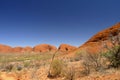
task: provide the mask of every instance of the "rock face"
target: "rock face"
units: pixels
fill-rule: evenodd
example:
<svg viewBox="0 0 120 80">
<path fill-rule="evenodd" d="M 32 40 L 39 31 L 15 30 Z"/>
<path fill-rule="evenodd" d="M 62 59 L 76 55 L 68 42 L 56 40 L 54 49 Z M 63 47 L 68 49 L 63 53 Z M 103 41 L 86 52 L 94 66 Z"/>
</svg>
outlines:
<svg viewBox="0 0 120 80">
<path fill-rule="evenodd" d="M 58 49 L 60 51 L 71 51 L 77 49 L 75 46 L 73 46 L 66 44 L 61 44 Z"/>
<path fill-rule="evenodd" d="M 9 46 L 0 44 L 0 53 L 8 53 L 12 51 L 12 48 Z"/>
<path fill-rule="evenodd" d="M 23 52 L 23 48 L 21 47 L 14 47 L 12 50 L 12 52 L 17 53 L 22 53 Z"/>
<path fill-rule="evenodd" d="M 58 49 L 54 46 L 46 44 L 41 44 L 36 46 L 33 48 L 34 53 L 35 52 L 44 52 L 55 51 Z"/>
<path fill-rule="evenodd" d="M 109 37 L 112 33 L 113 36 L 119 35 L 117 34 L 120 30 L 120 23 L 119 23 L 115 24 L 115 25 L 111 27 L 106 29 L 99 32 L 89 39 L 86 43 L 79 47 L 80 48 L 87 48 L 90 50 L 88 51 L 94 52 L 95 52 L 95 53 L 99 51 L 101 46 L 103 45 L 102 42 L 102 41 L 106 41 L 109 42 Z"/>
<path fill-rule="evenodd" d="M 33 50 L 33 48 L 29 46 L 25 46 L 27 47 L 24 47 L 22 51 L 25 52 L 32 52 Z"/>
</svg>

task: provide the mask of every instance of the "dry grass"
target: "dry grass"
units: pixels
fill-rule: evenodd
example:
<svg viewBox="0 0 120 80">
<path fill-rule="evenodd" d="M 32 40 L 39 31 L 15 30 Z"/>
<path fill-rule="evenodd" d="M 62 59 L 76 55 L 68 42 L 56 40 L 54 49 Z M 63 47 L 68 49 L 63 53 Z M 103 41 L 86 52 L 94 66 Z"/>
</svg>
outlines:
<svg viewBox="0 0 120 80">
<path fill-rule="evenodd" d="M 118 75 L 120 75 L 119 69 L 118 71 L 114 69 L 107 69 L 103 72 L 95 71 L 91 70 L 92 69 L 96 68 L 96 66 L 90 66 L 90 68 L 88 70 L 90 70 L 90 71 L 89 75 L 84 75 L 84 76 L 82 75 L 87 73 L 87 70 L 85 70 L 85 68 L 89 67 L 89 65 L 84 65 L 83 67 L 83 61 L 87 59 L 87 61 L 89 64 L 93 62 L 94 61 L 90 61 L 91 59 L 89 61 L 89 57 L 87 58 L 87 56 L 85 55 L 83 56 L 82 54 L 82 58 L 78 61 L 74 60 L 72 62 L 70 61 L 70 57 L 66 56 L 68 57 L 62 58 L 57 57 L 62 55 L 58 55 L 57 54 L 52 64 L 52 66 L 51 71 L 53 76 L 57 76 L 52 79 L 47 77 L 51 60 L 53 54 L 45 53 L 47 54 L 14 54 L 16 55 L 8 54 L 1 54 L 0 59 L 1 57 L 0 64 L 1 65 L 0 78 L 1 80 L 5 80 L 9 79 L 14 80 L 110 80 L 108 79 L 116 80 L 114 79 L 119 80 L 120 78 Z M 7 69 L 9 70 L 7 71 L 3 71 L 4 68 L 5 70 L 5 66 L 11 65 L 12 63 L 13 67 L 9 66 Z M 83 59 L 84 56 L 86 56 L 86 58 Z M 72 58 L 76 58 L 76 56 Z M 95 59 L 97 59 L 96 57 L 95 55 Z M 7 57 L 6 58 L 2 58 L 3 57 Z M 81 72 L 82 70 L 82 74 Z M 84 74 L 83 72 L 84 70 Z M 16 57 L 18 58 L 15 58 Z"/>
</svg>

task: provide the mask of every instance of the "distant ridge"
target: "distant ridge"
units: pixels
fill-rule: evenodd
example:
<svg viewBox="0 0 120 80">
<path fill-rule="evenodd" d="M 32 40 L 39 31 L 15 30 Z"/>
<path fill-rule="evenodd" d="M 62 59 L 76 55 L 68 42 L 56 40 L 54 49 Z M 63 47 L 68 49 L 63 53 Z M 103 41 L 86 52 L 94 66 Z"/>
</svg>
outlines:
<svg viewBox="0 0 120 80">
<path fill-rule="evenodd" d="M 59 51 L 65 51 L 66 52 L 71 51 L 75 49 L 77 48 L 74 46 L 73 46 L 66 44 L 61 44 L 58 49 L 54 46 L 53 45 L 45 44 L 40 44 L 33 47 L 28 46 L 24 47 L 17 46 L 12 48 L 11 46 L 0 44 L 0 53 L 35 53 L 33 52 L 38 53 L 40 53 L 43 52 L 41 53 L 46 52 L 54 52 L 58 50 Z"/>
</svg>

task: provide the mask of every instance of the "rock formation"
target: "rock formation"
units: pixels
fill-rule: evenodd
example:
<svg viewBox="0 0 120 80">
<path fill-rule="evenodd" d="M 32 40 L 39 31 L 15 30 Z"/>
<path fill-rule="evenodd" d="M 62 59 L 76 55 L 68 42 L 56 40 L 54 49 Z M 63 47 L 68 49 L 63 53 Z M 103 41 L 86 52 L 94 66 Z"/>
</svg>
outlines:
<svg viewBox="0 0 120 80">
<path fill-rule="evenodd" d="M 41 44 L 36 46 L 33 48 L 34 53 L 35 52 L 44 52 L 55 51 L 58 49 L 54 46 L 46 44 Z"/>
<path fill-rule="evenodd" d="M 61 44 L 58 49 L 58 51 L 71 51 L 77 49 L 75 48 L 77 47 L 66 44 Z"/>
<path fill-rule="evenodd" d="M 14 47 L 12 50 L 13 53 L 22 53 L 23 52 L 23 48 L 21 47 Z"/>
<path fill-rule="evenodd" d="M 99 52 L 101 48 L 103 45 L 103 43 L 101 42 L 105 41 L 109 42 L 109 35 L 110 37 L 112 33 L 113 36 L 119 35 L 116 33 L 120 32 L 120 23 L 118 23 L 113 26 L 99 32 L 92 37 L 85 43 L 81 46 L 80 45 L 79 49 L 83 48 L 82 49 L 84 48 L 85 50 L 85 48 L 90 51 L 94 53 Z"/>
<path fill-rule="evenodd" d="M 10 53 L 12 50 L 13 49 L 9 46 L 0 44 L 0 53 Z"/>
<path fill-rule="evenodd" d="M 27 47 L 24 47 L 22 51 L 25 52 L 32 52 L 33 50 L 33 48 L 29 46 L 25 46 Z"/>
</svg>

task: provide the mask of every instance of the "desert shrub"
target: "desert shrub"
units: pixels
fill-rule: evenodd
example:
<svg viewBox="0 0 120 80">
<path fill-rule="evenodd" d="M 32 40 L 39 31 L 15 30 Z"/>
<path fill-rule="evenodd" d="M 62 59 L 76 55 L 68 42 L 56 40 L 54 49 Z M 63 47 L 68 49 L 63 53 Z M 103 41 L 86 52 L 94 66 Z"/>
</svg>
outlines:
<svg viewBox="0 0 120 80">
<path fill-rule="evenodd" d="M 39 62 L 35 62 L 34 64 L 34 68 L 38 69 L 39 68 L 43 65 L 42 64 L 45 64 L 44 63 L 43 61 L 41 65 L 41 63 Z"/>
<path fill-rule="evenodd" d="M 82 50 L 77 52 L 76 53 L 74 59 L 74 61 L 78 61 L 82 60 L 82 56 L 84 55 L 81 55 L 85 53 L 86 52 Z"/>
<path fill-rule="evenodd" d="M 111 32 L 108 38 L 111 44 L 111 46 L 107 45 L 107 44 L 105 41 L 103 44 L 105 49 L 107 49 L 107 51 L 108 52 L 104 53 L 104 55 L 108 60 L 110 63 L 108 66 L 111 67 L 116 68 L 120 67 L 120 30 L 119 30 L 115 33 L 118 35 L 114 36 Z"/>
<path fill-rule="evenodd" d="M 82 75 L 86 76 L 90 74 L 90 63 L 85 61 L 81 64 L 83 65 L 83 70 L 81 72 Z"/>
<path fill-rule="evenodd" d="M 60 76 L 60 75 L 62 72 L 63 66 L 63 62 L 61 60 L 55 59 L 57 60 L 53 60 L 52 65 L 51 63 L 50 73 L 52 77 L 56 77 Z"/>
<path fill-rule="evenodd" d="M 104 69 L 103 65 L 104 63 L 102 56 L 100 53 L 93 54 L 91 53 L 84 53 L 83 58 L 83 62 L 82 63 L 83 69 L 82 73 L 85 75 L 89 75 L 91 72 L 92 71 L 100 71 Z"/>
<path fill-rule="evenodd" d="M 30 66 L 30 61 L 26 61 L 23 63 L 25 68 L 31 67 Z"/>
<path fill-rule="evenodd" d="M 73 66 L 69 67 L 66 66 L 62 72 L 65 80 L 75 80 L 75 68 Z"/>
<path fill-rule="evenodd" d="M 79 55 L 75 57 L 74 60 L 75 61 L 80 61 L 81 60 L 81 56 Z"/>
<path fill-rule="evenodd" d="M 109 63 L 108 67 L 111 68 L 109 67 L 118 68 L 120 65 L 120 46 L 116 46 L 112 48 L 105 53 L 104 52 L 104 57 L 106 57 L 110 63 Z"/>
<path fill-rule="evenodd" d="M 70 58 L 69 61 L 72 62 L 75 60 L 72 58 Z"/>
<path fill-rule="evenodd" d="M 14 65 L 13 64 L 9 64 L 5 66 L 5 71 L 11 71 L 13 69 Z"/>
</svg>

